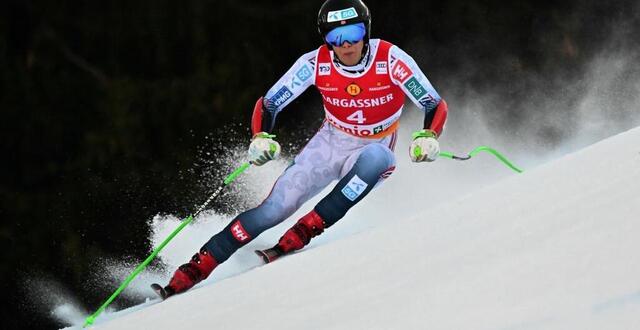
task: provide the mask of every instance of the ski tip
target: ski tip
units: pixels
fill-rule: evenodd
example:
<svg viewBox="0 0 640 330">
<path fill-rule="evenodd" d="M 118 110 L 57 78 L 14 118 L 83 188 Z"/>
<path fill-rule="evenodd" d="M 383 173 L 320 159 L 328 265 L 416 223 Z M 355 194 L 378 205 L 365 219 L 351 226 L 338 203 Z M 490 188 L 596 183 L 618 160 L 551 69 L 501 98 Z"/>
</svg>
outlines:
<svg viewBox="0 0 640 330">
<path fill-rule="evenodd" d="M 275 248 L 267 248 L 269 249 L 261 250 L 255 250 L 255 253 L 263 259 L 264 263 L 270 263 L 281 257 L 283 254 L 279 249 Z"/>
<path fill-rule="evenodd" d="M 269 258 L 265 252 L 261 250 L 254 250 L 255 254 L 259 256 L 263 261 L 264 263 L 268 263 L 270 262 Z"/>
<path fill-rule="evenodd" d="M 158 296 L 163 300 L 167 299 L 169 296 L 165 289 L 160 285 L 156 283 L 152 283 L 154 284 L 151 284 L 151 287 Z"/>
</svg>

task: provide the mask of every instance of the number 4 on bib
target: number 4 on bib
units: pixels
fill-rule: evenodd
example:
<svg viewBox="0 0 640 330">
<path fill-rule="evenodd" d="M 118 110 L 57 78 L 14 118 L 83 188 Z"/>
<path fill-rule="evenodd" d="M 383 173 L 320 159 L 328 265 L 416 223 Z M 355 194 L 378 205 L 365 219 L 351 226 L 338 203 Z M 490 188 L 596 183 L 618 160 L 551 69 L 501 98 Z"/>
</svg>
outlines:
<svg viewBox="0 0 640 330">
<path fill-rule="evenodd" d="M 362 124 L 366 122 L 366 118 L 364 117 L 363 110 L 357 110 L 352 114 L 347 117 L 348 120 L 353 122 L 357 122 L 358 124 Z"/>
</svg>

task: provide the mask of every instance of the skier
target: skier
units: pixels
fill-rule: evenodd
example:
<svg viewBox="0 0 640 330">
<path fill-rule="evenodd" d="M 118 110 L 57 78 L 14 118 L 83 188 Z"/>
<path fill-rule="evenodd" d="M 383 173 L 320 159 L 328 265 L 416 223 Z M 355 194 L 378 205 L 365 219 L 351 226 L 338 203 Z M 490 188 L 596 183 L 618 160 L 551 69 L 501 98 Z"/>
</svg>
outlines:
<svg viewBox="0 0 640 330">
<path fill-rule="evenodd" d="M 240 214 L 220 232 L 212 237 L 189 261 L 176 270 L 168 285 L 163 288 L 155 283 L 155 288 L 163 298 L 186 291 L 209 276 L 216 266 L 224 262 L 237 250 L 266 230 L 284 221 L 307 201 L 335 180 L 339 180 L 335 188 L 283 235 L 274 247 L 265 251 L 263 257 L 267 263 L 280 256 L 302 248 L 318 235 L 341 219 L 347 211 L 361 200 L 378 184 L 390 175 L 395 168 L 395 158 L 393 152 L 397 137 L 397 130 L 406 94 L 425 114 L 423 129 L 414 133 L 409 152 L 412 162 L 435 161 L 439 153 L 438 138 L 442 132 L 447 115 L 447 104 L 438 94 L 412 58 L 394 44 L 378 39 L 370 39 L 371 18 L 369 10 L 361 0 L 327 0 L 321 7 L 318 16 L 318 29 L 324 44 L 317 49 L 303 55 L 255 105 L 252 118 L 253 138 L 249 147 L 249 157 L 252 163 L 259 166 L 278 157 L 281 147 L 271 134 L 277 114 L 311 85 L 315 85 L 322 96 L 326 118 L 319 130 L 278 179 L 268 197 L 258 206 Z"/>
</svg>

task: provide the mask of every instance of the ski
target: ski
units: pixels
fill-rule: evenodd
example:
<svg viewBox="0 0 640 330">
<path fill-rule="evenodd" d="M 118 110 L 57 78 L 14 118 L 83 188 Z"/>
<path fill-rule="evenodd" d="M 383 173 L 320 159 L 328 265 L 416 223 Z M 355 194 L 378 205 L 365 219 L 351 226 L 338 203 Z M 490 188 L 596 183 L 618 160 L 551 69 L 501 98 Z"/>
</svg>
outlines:
<svg viewBox="0 0 640 330">
<path fill-rule="evenodd" d="M 262 250 L 255 250 L 256 254 L 261 257 L 264 262 L 265 263 L 269 263 L 274 261 L 280 257 L 284 255 L 284 254 L 279 248 L 275 247 L 271 248 L 270 248 Z"/>
<path fill-rule="evenodd" d="M 151 287 L 158 296 L 163 300 L 167 299 L 170 295 L 162 286 L 156 283 L 152 283 L 154 284 L 151 284 Z"/>
</svg>

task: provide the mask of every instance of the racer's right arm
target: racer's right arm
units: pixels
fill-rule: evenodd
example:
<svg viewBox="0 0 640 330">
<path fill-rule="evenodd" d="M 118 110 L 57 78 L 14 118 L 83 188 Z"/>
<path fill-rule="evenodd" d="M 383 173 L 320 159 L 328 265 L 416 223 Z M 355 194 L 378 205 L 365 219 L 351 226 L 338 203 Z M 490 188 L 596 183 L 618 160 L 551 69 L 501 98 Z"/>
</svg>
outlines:
<svg viewBox="0 0 640 330">
<path fill-rule="evenodd" d="M 301 94 L 310 86 L 315 84 L 315 71 L 317 50 L 302 55 L 294 64 L 269 90 L 265 96 L 258 99 L 254 107 L 251 127 L 253 136 L 262 132 L 271 133 L 275 124 L 275 120 L 279 112 Z"/>
</svg>

